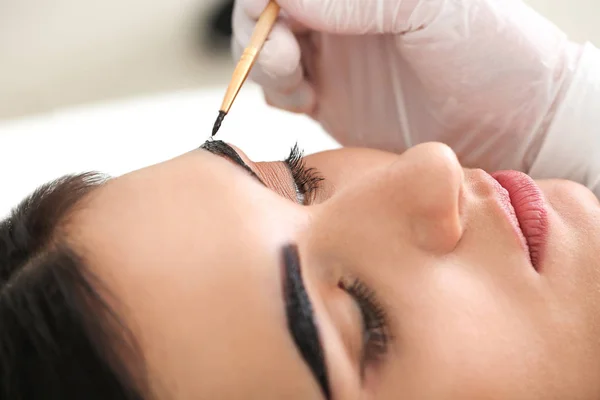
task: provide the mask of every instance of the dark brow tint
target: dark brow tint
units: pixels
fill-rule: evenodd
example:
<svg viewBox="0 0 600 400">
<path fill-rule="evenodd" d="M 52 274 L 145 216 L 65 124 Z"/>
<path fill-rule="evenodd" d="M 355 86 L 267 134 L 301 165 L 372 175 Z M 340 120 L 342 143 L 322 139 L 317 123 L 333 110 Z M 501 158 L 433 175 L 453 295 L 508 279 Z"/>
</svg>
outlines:
<svg viewBox="0 0 600 400">
<path fill-rule="evenodd" d="M 243 168 L 252 176 L 264 185 L 264 183 L 252 169 L 246 164 L 235 150 L 231 146 L 224 142 L 219 140 L 207 140 L 200 148 L 208 151 L 213 154 L 226 158 L 235 164 Z"/>
<path fill-rule="evenodd" d="M 331 400 L 331 394 L 325 362 L 324 352 L 314 317 L 313 308 L 305 288 L 301 274 L 301 268 L 298 251 L 295 245 L 288 245 L 283 248 L 283 264 L 284 268 L 283 289 L 288 329 L 297 347 L 321 388 L 326 399 Z"/>
</svg>

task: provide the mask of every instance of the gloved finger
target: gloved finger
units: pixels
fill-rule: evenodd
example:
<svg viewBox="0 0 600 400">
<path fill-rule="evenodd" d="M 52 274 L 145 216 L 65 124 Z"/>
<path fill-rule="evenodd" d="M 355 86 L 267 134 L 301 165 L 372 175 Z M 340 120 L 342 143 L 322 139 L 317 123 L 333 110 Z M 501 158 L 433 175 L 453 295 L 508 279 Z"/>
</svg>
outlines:
<svg viewBox="0 0 600 400">
<path fill-rule="evenodd" d="M 279 48 L 278 42 L 274 42 L 268 41 L 259 54 L 255 63 L 250 72 L 249 78 L 264 88 L 288 93 L 294 91 L 301 83 L 304 78 L 303 69 L 300 60 L 296 59 L 296 54 L 289 54 L 290 47 L 283 48 Z M 231 49 L 235 60 L 239 59 L 245 48 L 238 40 L 233 40 Z M 278 24 L 272 31 L 277 35 Z"/>
<path fill-rule="evenodd" d="M 300 63 L 301 53 L 297 39 L 287 25 L 281 21 L 277 21 L 270 33 L 268 38 L 260 52 L 251 73 L 250 78 L 265 88 L 287 92 L 293 92 L 302 80 L 302 68 Z M 240 4 L 234 9 L 233 21 L 232 53 L 236 61 L 248 45 L 256 24 L 254 14 L 246 12 Z M 250 0 L 244 2 L 254 4 Z"/>
<path fill-rule="evenodd" d="M 359 0 L 278 0 L 279 6 L 293 19 L 311 29 L 318 31 L 337 34 L 350 34 L 397 33 L 406 29 L 408 20 L 418 3 L 429 2 L 439 3 L 445 0 L 397 0 L 393 1 L 387 0 L 373 0 L 369 1 Z M 260 0 L 240 0 L 249 3 L 256 3 Z"/>
<path fill-rule="evenodd" d="M 306 25 L 296 19 L 290 15 L 286 11 L 282 9 L 279 16 L 281 21 L 285 23 L 294 34 L 305 34 L 312 30 Z"/>
<path fill-rule="evenodd" d="M 293 92 L 284 92 L 273 90 L 265 89 L 264 92 L 266 102 L 271 106 L 295 113 L 301 113 L 309 115 L 313 115 L 315 111 L 317 103 L 317 99 L 315 90 L 309 82 L 303 80 L 299 86 Z"/>
<path fill-rule="evenodd" d="M 303 71 L 303 67 L 299 64 L 291 75 L 282 77 L 273 77 L 260 66 L 260 64 L 255 64 L 250 73 L 249 78 L 258 84 L 262 86 L 268 104 L 274 107 L 297 113 L 309 113 L 314 109 L 316 101 L 316 95 L 312 86 L 306 81 Z M 244 49 L 235 42 L 233 44 L 233 53 L 238 59 Z"/>
<path fill-rule="evenodd" d="M 270 0 L 235 0 L 234 13 L 241 11 L 255 24 L 268 4 Z M 309 29 L 307 26 L 299 21 L 289 14 L 286 10 L 282 8 L 279 14 L 280 18 L 285 21 L 290 28 L 295 33 L 302 33 Z M 235 22 L 234 27 L 235 29 Z"/>
<path fill-rule="evenodd" d="M 250 18 L 256 21 L 264 10 L 268 4 L 270 0 L 236 0 L 234 6 L 234 12 L 238 11 L 242 11 Z"/>
</svg>

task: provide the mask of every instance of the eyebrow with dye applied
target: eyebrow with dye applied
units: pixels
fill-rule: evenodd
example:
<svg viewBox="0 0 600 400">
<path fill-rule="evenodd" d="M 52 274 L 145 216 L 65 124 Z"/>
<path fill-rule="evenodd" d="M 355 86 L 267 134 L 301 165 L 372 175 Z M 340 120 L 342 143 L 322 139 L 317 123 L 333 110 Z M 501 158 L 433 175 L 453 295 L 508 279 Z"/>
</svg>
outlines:
<svg viewBox="0 0 600 400">
<path fill-rule="evenodd" d="M 218 140 L 208 140 L 199 147 L 215 155 L 225 158 L 244 169 L 247 172 L 265 186 L 265 184 L 259 176 L 248 166 L 234 149 L 228 144 L 222 141 Z"/>
</svg>

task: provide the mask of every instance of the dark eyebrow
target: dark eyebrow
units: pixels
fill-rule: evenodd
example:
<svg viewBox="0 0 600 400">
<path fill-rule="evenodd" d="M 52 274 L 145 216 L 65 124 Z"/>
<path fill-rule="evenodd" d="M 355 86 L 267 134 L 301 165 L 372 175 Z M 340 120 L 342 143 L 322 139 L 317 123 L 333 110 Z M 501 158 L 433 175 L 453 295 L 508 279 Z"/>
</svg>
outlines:
<svg viewBox="0 0 600 400">
<path fill-rule="evenodd" d="M 206 150 L 215 155 L 220 156 L 226 158 L 235 164 L 241 167 L 253 177 L 259 181 L 262 184 L 266 186 L 259 176 L 246 164 L 235 150 L 228 144 L 222 141 L 218 140 L 210 140 L 210 139 L 200 146 L 200 148 Z"/>
<path fill-rule="evenodd" d="M 301 274 L 301 266 L 296 245 L 287 245 L 282 249 L 283 255 L 283 293 L 285 304 L 288 329 L 294 341 L 304 360 L 311 370 L 313 375 L 319 384 L 326 399 L 331 400 L 331 391 L 328 378 L 323 348 L 315 321 L 312 305 L 305 288 Z"/>
</svg>

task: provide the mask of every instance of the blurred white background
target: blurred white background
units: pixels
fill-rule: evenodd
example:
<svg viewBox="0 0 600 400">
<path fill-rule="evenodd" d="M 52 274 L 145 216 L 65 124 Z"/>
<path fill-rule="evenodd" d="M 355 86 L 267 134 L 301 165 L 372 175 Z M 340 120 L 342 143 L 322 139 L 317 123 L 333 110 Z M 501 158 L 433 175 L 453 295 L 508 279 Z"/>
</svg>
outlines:
<svg viewBox="0 0 600 400">
<path fill-rule="evenodd" d="M 210 53 L 203 48 L 206 31 L 206 20 L 220 0 L 36 0 L 0 0 L 0 118 L 12 118 L 34 113 L 45 112 L 60 107 L 174 90 L 223 84 L 229 79 L 231 60 L 226 54 Z"/>
<path fill-rule="evenodd" d="M 0 0 L 0 216 L 37 185 L 65 173 L 93 169 L 118 174 L 175 156 L 196 147 L 208 136 L 234 65 L 227 52 L 215 52 L 206 46 L 207 16 L 222 0 Z M 337 146 L 313 122 L 303 117 L 272 110 L 265 105 L 259 90 L 247 84 L 226 120 L 220 138 L 234 142 L 254 157 L 266 159 L 282 158 L 296 139 L 308 152 Z M 551 19 L 577 41 L 589 40 L 600 45 L 600 26 L 595 22 L 600 14 L 600 3 L 593 0 L 527 0 L 531 5 Z"/>
</svg>

